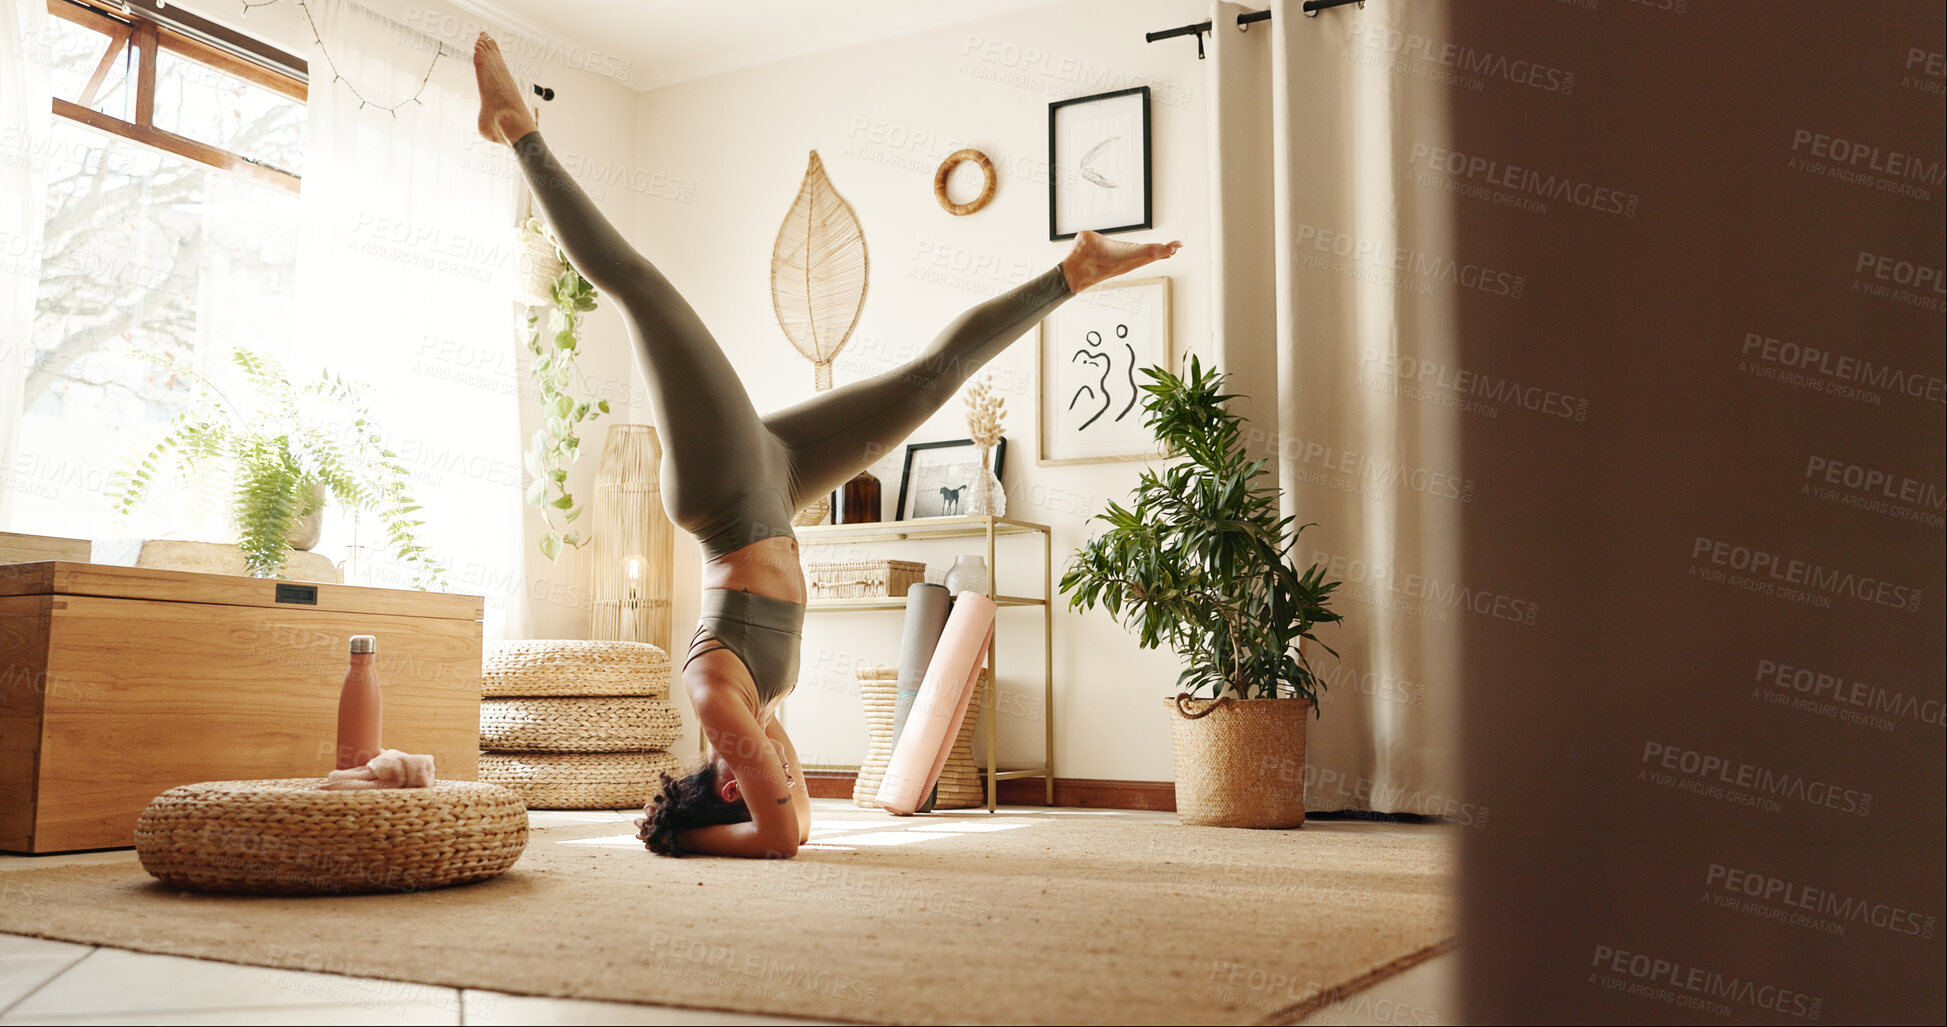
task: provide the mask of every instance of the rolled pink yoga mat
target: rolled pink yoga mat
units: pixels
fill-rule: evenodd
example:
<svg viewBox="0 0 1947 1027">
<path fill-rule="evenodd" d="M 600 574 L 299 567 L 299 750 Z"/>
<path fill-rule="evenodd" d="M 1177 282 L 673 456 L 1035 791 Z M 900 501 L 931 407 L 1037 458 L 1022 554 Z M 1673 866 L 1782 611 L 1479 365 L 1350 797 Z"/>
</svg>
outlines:
<svg viewBox="0 0 1947 1027">
<path fill-rule="evenodd" d="M 985 596 L 969 590 L 958 594 L 903 729 L 897 741 L 875 801 L 897 815 L 911 815 L 919 807 L 942 771 L 971 700 L 991 637 L 996 605 Z"/>
</svg>

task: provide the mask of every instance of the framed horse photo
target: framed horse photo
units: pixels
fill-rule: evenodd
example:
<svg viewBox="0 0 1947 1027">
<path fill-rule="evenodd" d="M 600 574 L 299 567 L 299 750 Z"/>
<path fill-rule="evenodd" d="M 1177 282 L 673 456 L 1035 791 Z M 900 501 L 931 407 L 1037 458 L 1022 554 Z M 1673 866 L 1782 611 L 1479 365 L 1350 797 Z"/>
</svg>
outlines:
<svg viewBox="0 0 1947 1027">
<path fill-rule="evenodd" d="M 895 519 L 910 520 L 934 517 L 966 516 L 966 500 L 980 471 L 979 452 L 970 438 L 945 441 L 907 444 Z M 993 450 L 993 471 L 997 478 L 1002 474 L 1007 440 L 1003 436 Z"/>
</svg>

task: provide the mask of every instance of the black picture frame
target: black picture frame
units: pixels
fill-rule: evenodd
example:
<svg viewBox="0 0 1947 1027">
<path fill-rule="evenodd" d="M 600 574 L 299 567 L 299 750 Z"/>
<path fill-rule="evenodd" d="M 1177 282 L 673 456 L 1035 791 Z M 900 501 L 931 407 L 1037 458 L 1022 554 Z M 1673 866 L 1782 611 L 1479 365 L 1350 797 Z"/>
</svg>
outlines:
<svg viewBox="0 0 1947 1027">
<path fill-rule="evenodd" d="M 1153 228 L 1153 199 L 1151 145 L 1151 88 L 1145 85 L 1132 88 L 1051 102 L 1049 106 L 1048 129 L 1048 216 L 1050 239 L 1056 241 L 1073 238 L 1083 230 L 1092 230 L 1104 234 Z M 1140 155 L 1142 171 L 1142 216 L 1140 222 L 1110 226 L 1085 225 L 1064 233 L 1059 230 L 1059 200 L 1063 175 L 1057 125 L 1059 110 L 1076 105 L 1104 101 L 1133 95 L 1141 95 L 1141 126 Z"/>
<path fill-rule="evenodd" d="M 962 516 L 958 514 L 931 514 L 909 517 L 909 494 L 917 501 L 917 494 L 912 491 L 915 456 L 928 451 L 965 447 L 970 449 L 974 447 L 973 439 L 961 439 L 907 444 L 901 474 L 898 501 L 895 511 L 895 520 L 912 520 L 943 516 Z M 998 479 L 1002 475 L 1007 442 L 1004 436 L 994 446 L 993 472 Z"/>
</svg>

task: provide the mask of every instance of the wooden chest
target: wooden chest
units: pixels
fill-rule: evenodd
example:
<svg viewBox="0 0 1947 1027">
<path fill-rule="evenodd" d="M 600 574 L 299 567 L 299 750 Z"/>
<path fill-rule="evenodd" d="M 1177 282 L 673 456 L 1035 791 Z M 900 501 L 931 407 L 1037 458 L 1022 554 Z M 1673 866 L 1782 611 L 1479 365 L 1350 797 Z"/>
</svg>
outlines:
<svg viewBox="0 0 1947 1027">
<path fill-rule="evenodd" d="M 352 634 L 373 634 L 379 639 L 378 670 L 385 691 L 383 745 L 432 756 L 440 778 L 471 780 L 477 773 L 483 599 L 479 597 L 64 562 L 0 564 L 0 851 L 43 852 L 131 846 L 136 817 L 153 797 L 174 786 L 198 781 L 319 776 L 332 769 L 337 702 Z"/>
</svg>

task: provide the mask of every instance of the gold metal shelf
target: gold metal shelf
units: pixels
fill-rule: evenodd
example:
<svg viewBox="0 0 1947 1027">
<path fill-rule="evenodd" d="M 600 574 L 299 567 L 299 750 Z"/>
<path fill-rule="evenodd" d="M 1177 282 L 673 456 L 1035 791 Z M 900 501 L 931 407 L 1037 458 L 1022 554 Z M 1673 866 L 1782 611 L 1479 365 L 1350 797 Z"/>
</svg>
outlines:
<svg viewBox="0 0 1947 1027">
<path fill-rule="evenodd" d="M 1002 770 L 997 766 L 997 635 L 990 640 L 987 651 L 988 686 L 984 691 L 982 710 L 985 722 L 987 810 L 996 811 L 999 780 L 1042 777 L 1046 803 L 1053 805 L 1054 699 L 1052 680 L 1053 611 L 1052 532 L 1050 526 L 1005 517 L 969 516 L 841 525 L 817 525 L 797 528 L 795 532 L 801 547 L 964 538 L 984 538 L 989 580 L 988 597 L 1001 607 L 1040 607 L 1043 639 L 1043 712 L 1044 762 L 1042 767 Z M 998 537 L 1023 534 L 1040 535 L 1043 563 L 1043 598 L 998 593 L 1000 570 L 995 556 Z M 905 596 L 809 600 L 807 612 L 841 612 L 906 609 Z"/>
<path fill-rule="evenodd" d="M 836 525 L 819 525 L 796 528 L 794 532 L 801 546 L 892 541 L 912 541 L 987 536 L 990 526 L 995 536 L 1029 533 L 1050 533 L 1050 526 L 1004 517 L 967 516 L 924 518 L 917 520 Z"/>
<path fill-rule="evenodd" d="M 878 610 L 904 610 L 906 606 L 906 597 L 893 597 L 826 598 L 809 600 L 806 605 L 808 612 L 844 612 Z M 998 607 L 1043 606 L 1047 600 L 1036 597 L 1000 595 L 991 597 Z"/>
</svg>

